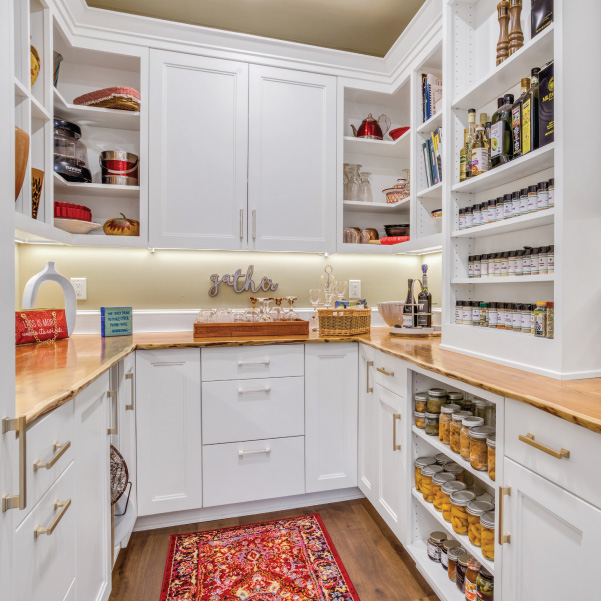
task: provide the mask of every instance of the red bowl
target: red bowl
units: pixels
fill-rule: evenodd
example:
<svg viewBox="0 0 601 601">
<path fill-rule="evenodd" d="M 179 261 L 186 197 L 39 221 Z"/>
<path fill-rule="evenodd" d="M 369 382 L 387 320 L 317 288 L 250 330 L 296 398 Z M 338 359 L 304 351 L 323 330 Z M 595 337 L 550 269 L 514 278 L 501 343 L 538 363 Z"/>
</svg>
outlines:
<svg viewBox="0 0 601 601">
<path fill-rule="evenodd" d="M 389 136 L 395 141 L 408 131 L 411 127 L 401 127 L 393 129 L 389 132 Z"/>
</svg>

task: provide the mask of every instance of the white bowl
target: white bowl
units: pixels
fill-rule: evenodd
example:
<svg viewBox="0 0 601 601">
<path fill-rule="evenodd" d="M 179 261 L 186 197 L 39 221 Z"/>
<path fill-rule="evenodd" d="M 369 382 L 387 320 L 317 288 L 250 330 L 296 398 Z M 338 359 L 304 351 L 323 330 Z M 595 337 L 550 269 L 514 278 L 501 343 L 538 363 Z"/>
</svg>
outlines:
<svg viewBox="0 0 601 601">
<path fill-rule="evenodd" d="M 103 227 L 101 224 L 81 220 L 61 218 L 54 218 L 54 225 L 58 228 L 73 234 L 87 234 Z"/>
<path fill-rule="evenodd" d="M 387 302 L 377 303 L 378 311 L 388 326 L 393 327 L 396 325 L 402 325 L 403 319 L 404 301 L 391 301 Z"/>
</svg>

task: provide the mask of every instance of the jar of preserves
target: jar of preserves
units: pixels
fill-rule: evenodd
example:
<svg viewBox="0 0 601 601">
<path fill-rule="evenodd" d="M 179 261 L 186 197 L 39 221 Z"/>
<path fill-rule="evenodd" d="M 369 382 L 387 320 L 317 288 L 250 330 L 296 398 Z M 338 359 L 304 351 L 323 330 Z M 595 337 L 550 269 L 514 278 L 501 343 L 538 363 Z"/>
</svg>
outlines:
<svg viewBox="0 0 601 601">
<path fill-rule="evenodd" d="M 425 413 L 427 410 L 427 402 L 428 396 L 426 392 L 415 393 L 414 397 L 415 407 L 415 411 Z"/>
<path fill-rule="evenodd" d="M 483 495 L 487 494 L 485 490 L 485 489 L 480 486 L 476 485 L 471 485 L 473 486 L 468 486 L 467 490 L 474 493 L 476 497 L 476 500 L 485 500 L 478 498 Z"/>
<path fill-rule="evenodd" d="M 462 548 L 459 542 L 455 540 L 450 540 L 448 539 L 443 542 L 441 549 L 441 564 L 444 570 L 448 572 L 448 554 L 449 550 L 453 549 Z"/>
<path fill-rule="evenodd" d="M 461 535 L 467 535 L 468 530 L 467 504 L 475 499 L 474 493 L 463 490 L 451 494 L 450 498 L 451 504 L 451 522 L 454 532 Z"/>
<path fill-rule="evenodd" d="M 428 391 L 427 411 L 430 413 L 440 413 L 441 406 L 446 403 L 447 397 L 447 391 L 443 389 L 439 388 L 433 388 Z"/>
<path fill-rule="evenodd" d="M 465 601 L 476 601 L 477 597 L 477 586 L 476 582 L 481 565 L 475 558 L 471 557 L 467 562 L 465 580 Z"/>
<path fill-rule="evenodd" d="M 462 419 L 462 425 L 460 433 L 460 451 L 461 457 L 467 461 L 470 459 L 470 445 L 469 432 L 472 427 L 483 426 L 485 421 L 482 417 L 472 416 L 468 416 Z"/>
<path fill-rule="evenodd" d="M 459 491 L 463 491 L 466 489 L 466 485 L 463 483 L 455 480 L 443 484 L 441 488 L 443 494 L 442 505 L 442 513 L 443 517 L 446 522 L 451 523 L 452 520 L 451 515 L 451 503 L 450 496 L 454 493 Z"/>
<path fill-rule="evenodd" d="M 447 536 L 444 532 L 436 531 L 431 533 L 429 538 L 427 542 L 427 552 L 430 559 L 435 562 L 440 562 L 440 558 L 442 545 L 447 538 Z"/>
<path fill-rule="evenodd" d="M 495 481 L 495 464 L 496 442 L 496 434 L 489 434 L 486 440 L 487 447 L 488 469 L 488 474 L 491 480 Z"/>
<path fill-rule="evenodd" d="M 437 510 L 442 512 L 442 504 L 443 500 L 442 485 L 455 480 L 455 476 L 444 471 L 433 476 L 432 481 L 433 505 Z"/>
<path fill-rule="evenodd" d="M 490 560 L 494 560 L 495 532 L 495 514 L 493 510 L 480 516 L 481 532 L 481 547 L 483 556 Z"/>
<path fill-rule="evenodd" d="M 416 411 L 414 413 L 414 420 L 416 428 L 425 429 L 426 415 L 425 413 Z"/>
<path fill-rule="evenodd" d="M 426 421 L 425 424 L 425 430 L 427 435 L 434 436 L 439 436 L 439 421 L 440 413 L 431 413 L 429 412 L 425 414 Z"/>
<path fill-rule="evenodd" d="M 464 482 L 464 477 L 465 471 L 463 467 L 458 464 L 454 462 L 445 463 L 443 467 L 444 471 L 453 475 L 457 481 Z"/>
<path fill-rule="evenodd" d="M 449 403 L 456 404 L 460 405 L 463 409 L 464 398 L 464 394 L 462 392 L 452 391 L 447 393 L 447 402 Z"/>
<path fill-rule="evenodd" d="M 436 464 L 439 465 L 443 466 L 447 463 L 451 462 L 452 461 L 446 454 L 442 453 L 439 453 L 434 456 L 436 461 Z"/>
<path fill-rule="evenodd" d="M 461 591 L 462 594 L 465 594 L 465 577 L 467 569 L 467 562 L 472 556 L 465 552 L 458 556 L 455 574 L 455 580 L 457 588 Z"/>
<path fill-rule="evenodd" d="M 449 548 L 447 555 L 448 555 L 448 576 L 450 580 L 454 582 L 456 577 L 456 569 L 458 561 L 459 556 L 467 552 L 460 546 Z"/>
<path fill-rule="evenodd" d="M 429 465 L 433 465 L 437 462 L 434 457 L 426 457 L 418 457 L 414 462 L 415 480 L 415 486 L 416 490 L 421 492 L 421 471 L 422 467 Z"/>
<path fill-rule="evenodd" d="M 439 440 L 444 444 L 450 445 L 450 426 L 452 414 L 462 410 L 459 404 L 446 404 L 441 406 L 441 411 L 439 423 Z"/>
<path fill-rule="evenodd" d="M 422 494 L 425 501 L 432 503 L 433 501 L 433 484 L 432 480 L 433 476 L 443 471 L 442 466 L 434 465 L 426 465 L 421 470 L 421 483 L 420 485 Z"/>
<path fill-rule="evenodd" d="M 471 427 L 469 431 L 470 449 L 470 454 L 469 458 L 471 466 L 475 469 L 481 471 L 487 471 L 488 467 L 488 454 L 486 440 L 489 435 L 495 433 L 495 428 L 488 426 Z"/>
<path fill-rule="evenodd" d="M 483 601 L 494 601 L 494 578 L 486 568 L 482 566 L 479 571 L 477 579 L 477 599 Z"/>
<path fill-rule="evenodd" d="M 452 417 L 450 427 L 450 447 L 453 452 L 458 453 L 460 452 L 460 433 L 462 425 L 462 419 L 467 416 L 471 416 L 471 412 L 465 410 L 452 414 Z"/>
<path fill-rule="evenodd" d="M 481 531 L 480 518 L 485 512 L 494 511 L 494 506 L 492 503 L 475 500 L 468 503 L 467 507 L 468 521 L 468 537 L 471 543 L 479 547 L 481 546 Z"/>
</svg>

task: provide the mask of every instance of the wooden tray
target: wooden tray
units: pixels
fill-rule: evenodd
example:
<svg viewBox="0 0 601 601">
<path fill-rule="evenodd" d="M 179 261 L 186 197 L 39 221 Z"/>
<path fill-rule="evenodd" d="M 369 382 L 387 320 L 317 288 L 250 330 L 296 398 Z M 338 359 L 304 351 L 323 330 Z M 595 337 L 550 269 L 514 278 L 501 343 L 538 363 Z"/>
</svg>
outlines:
<svg viewBox="0 0 601 601">
<path fill-rule="evenodd" d="M 286 322 L 254 322 L 220 323 L 194 323 L 194 338 L 223 337 L 275 336 L 309 336 L 309 322 L 305 320 L 298 320 Z"/>
</svg>

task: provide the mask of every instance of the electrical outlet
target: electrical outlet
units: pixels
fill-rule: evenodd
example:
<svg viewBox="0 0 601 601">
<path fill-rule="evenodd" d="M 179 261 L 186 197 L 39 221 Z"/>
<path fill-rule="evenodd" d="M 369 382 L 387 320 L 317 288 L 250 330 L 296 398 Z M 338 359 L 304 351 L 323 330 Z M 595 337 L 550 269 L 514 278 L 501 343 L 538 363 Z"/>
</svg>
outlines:
<svg viewBox="0 0 601 601">
<path fill-rule="evenodd" d="M 87 286 L 86 282 L 87 282 L 86 278 L 70 278 L 71 283 L 75 290 L 76 300 L 86 300 L 87 296 Z"/>
<path fill-rule="evenodd" d="M 361 280 L 349 280 L 349 299 L 361 299 Z"/>
</svg>

